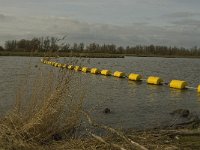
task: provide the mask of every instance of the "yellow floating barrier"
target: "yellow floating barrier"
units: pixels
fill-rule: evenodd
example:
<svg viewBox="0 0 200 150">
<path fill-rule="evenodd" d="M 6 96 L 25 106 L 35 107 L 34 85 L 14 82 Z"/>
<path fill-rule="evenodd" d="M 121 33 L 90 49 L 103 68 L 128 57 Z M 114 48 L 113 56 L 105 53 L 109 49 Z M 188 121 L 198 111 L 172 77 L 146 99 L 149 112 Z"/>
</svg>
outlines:
<svg viewBox="0 0 200 150">
<path fill-rule="evenodd" d="M 56 67 L 60 67 L 60 62 L 59 64 L 58 62 Z"/>
<path fill-rule="evenodd" d="M 69 65 L 67 68 L 71 70 L 75 68 L 74 67 L 73 65 Z"/>
<path fill-rule="evenodd" d="M 102 75 L 109 76 L 111 75 L 111 72 L 108 70 L 102 70 L 101 73 Z"/>
<path fill-rule="evenodd" d="M 151 77 L 148 77 L 147 82 L 149 84 L 159 85 L 164 81 L 159 77 L 153 76 L 149 76 Z"/>
<path fill-rule="evenodd" d="M 83 67 L 82 69 L 83 70 L 81 71 L 86 73 L 90 71 L 91 70 L 87 67 Z"/>
<path fill-rule="evenodd" d="M 138 81 L 140 81 L 142 77 L 140 74 L 135 74 L 131 73 L 128 77 L 129 80 Z"/>
<path fill-rule="evenodd" d="M 81 71 L 81 67 L 79 66 L 75 66 L 74 69 L 76 71 Z"/>
<path fill-rule="evenodd" d="M 57 67 L 58 67 L 58 64 L 60 63 L 55 63 L 54 66 Z"/>
<path fill-rule="evenodd" d="M 96 68 L 92 68 L 90 72 L 93 74 L 99 74 L 100 72 L 100 70 Z"/>
<path fill-rule="evenodd" d="M 67 68 L 67 64 L 62 64 L 62 68 Z"/>
<path fill-rule="evenodd" d="M 200 85 L 198 85 L 197 91 L 200 93 Z"/>
<path fill-rule="evenodd" d="M 57 67 L 62 67 L 62 64 L 60 63 L 58 63 Z"/>
<path fill-rule="evenodd" d="M 67 68 L 73 70 L 73 69 L 77 71 L 81 71 L 86 73 L 89 72 L 93 74 L 99 74 L 99 73 L 103 75 L 108 76 L 112 75 L 111 71 L 107 70 L 100 70 L 96 68 L 91 68 L 91 69 L 87 67 L 83 67 L 70 65 L 59 63 L 56 62 L 43 59 L 41 59 L 41 62 L 45 64 L 51 65 L 57 67 L 63 68 Z M 169 83 L 169 87 L 171 88 L 180 89 L 190 88 L 188 89 L 193 89 L 197 90 L 198 93 L 200 93 L 200 86 L 199 84 L 197 88 L 191 87 L 189 87 L 186 81 L 178 80 L 173 80 Z M 164 84 L 162 79 L 160 77 L 154 76 L 149 76 L 147 80 L 145 81 L 149 84 L 159 85 L 163 83 Z M 129 80 L 138 81 L 142 80 L 142 76 L 139 74 L 130 73 L 128 77 Z M 113 74 L 114 77 L 122 78 L 127 76 L 126 75 L 124 72 L 116 71 Z"/>
<path fill-rule="evenodd" d="M 182 89 L 186 88 L 187 84 L 188 86 L 187 82 L 179 80 L 172 80 L 169 85 L 171 89 L 172 88 L 178 89 Z"/>
<path fill-rule="evenodd" d="M 121 78 L 125 77 L 125 73 L 117 71 L 115 71 L 113 75 L 115 77 Z"/>
</svg>

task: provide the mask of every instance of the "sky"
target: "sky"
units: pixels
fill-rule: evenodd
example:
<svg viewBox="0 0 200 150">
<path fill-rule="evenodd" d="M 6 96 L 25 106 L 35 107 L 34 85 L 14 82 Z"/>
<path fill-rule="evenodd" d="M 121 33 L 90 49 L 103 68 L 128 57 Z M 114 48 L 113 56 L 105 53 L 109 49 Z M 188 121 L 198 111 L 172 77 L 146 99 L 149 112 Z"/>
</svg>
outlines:
<svg viewBox="0 0 200 150">
<path fill-rule="evenodd" d="M 62 37 L 67 35 L 66 42 L 72 43 L 77 42 L 89 43 L 96 42 L 100 44 L 114 44 L 123 46 L 148 45 L 152 44 L 157 45 L 174 46 L 190 48 L 196 46 L 200 47 L 200 0 L 0 0 L 0 45 L 3 45 L 4 41 L 9 40 L 30 39 L 34 37 L 49 36 Z"/>
</svg>

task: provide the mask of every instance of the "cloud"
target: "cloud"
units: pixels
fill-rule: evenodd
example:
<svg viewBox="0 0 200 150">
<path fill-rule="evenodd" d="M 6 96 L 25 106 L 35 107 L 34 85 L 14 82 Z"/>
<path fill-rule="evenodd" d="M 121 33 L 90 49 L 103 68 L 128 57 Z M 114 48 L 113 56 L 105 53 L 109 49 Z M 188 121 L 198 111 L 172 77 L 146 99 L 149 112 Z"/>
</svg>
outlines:
<svg viewBox="0 0 200 150">
<path fill-rule="evenodd" d="M 4 14 L 0 14 L 0 20 L 4 20 L 6 18 Z"/>
<path fill-rule="evenodd" d="M 193 29 L 199 28 L 200 26 L 200 20 L 196 19 L 192 19 L 188 18 L 189 19 L 184 19 L 173 21 L 171 23 L 176 25 L 183 26 L 187 26 L 191 28 L 193 27 Z"/>
<path fill-rule="evenodd" d="M 6 15 L 2 13 L 0 13 L 0 21 L 1 23 L 9 21 L 11 21 L 15 18 L 14 17 L 7 15 Z"/>
<path fill-rule="evenodd" d="M 169 18 L 190 18 L 195 16 L 199 16 L 200 14 L 200 13 L 188 12 L 184 11 L 186 12 L 182 11 L 184 12 L 177 12 L 166 14 L 162 16 L 163 18 L 163 16 Z"/>
<path fill-rule="evenodd" d="M 8 16 L 16 19 L 11 19 L 12 23 L 8 22 L 0 23 L 0 41 L 3 41 L 13 39 L 17 39 L 37 37 L 44 36 L 54 36 L 61 37 L 67 34 L 67 42 L 73 43 L 74 42 L 82 42 L 86 43 L 97 42 L 101 44 L 106 43 L 114 43 L 112 44 L 127 46 L 142 44 L 146 45 L 151 44 L 173 46 L 180 46 L 191 47 L 196 45 L 199 46 L 200 32 L 199 30 L 194 30 L 193 26 L 185 27 L 180 27 L 181 22 L 175 22 L 171 25 L 161 26 L 151 25 L 147 23 L 134 23 L 131 25 L 115 25 L 95 23 L 89 23 L 76 20 L 65 16 L 61 17 L 53 16 L 43 16 L 37 17 L 33 16 L 28 17 L 24 17 Z M 196 23 L 193 19 L 193 23 L 188 21 L 188 23 L 197 25 L 199 23 L 196 19 Z M 5 14 L 0 20 L 5 20 Z"/>
</svg>

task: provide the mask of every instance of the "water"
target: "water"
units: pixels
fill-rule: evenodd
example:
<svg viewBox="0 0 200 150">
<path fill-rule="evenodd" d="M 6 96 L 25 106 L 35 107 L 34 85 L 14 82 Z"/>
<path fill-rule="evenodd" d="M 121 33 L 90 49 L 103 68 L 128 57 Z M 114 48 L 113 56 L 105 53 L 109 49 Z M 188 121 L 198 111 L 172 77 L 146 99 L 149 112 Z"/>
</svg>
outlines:
<svg viewBox="0 0 200 150">
<path fill-rule="evenodd" d="M 188 109 L 192 112 L 200 115 L 200 96 L 196 90 L 184 90 L 182 91 L 168 88 L 167 86 L 161 86 L 147 85 L 145 81 L 141 82 L 128 81 L 127 79 L 120 79 L 112 77 L 107 77 L 99 75 L 87 74 L 78 71 L 76 75 L 80 75 L 84 82 L 82 84 L 85 94 L 85 109 L 89 111 L 97 122 L 116 127 L 141 129 L 154 127 L 167 124 L 174 123 L 169 113 L 176 109 Z M 166 83 L 173 79 L 178 79 L 187 81 L 190 86 L 196 87 L 200 82 L 200 63 L 199 59 L 175 58 L 164 58 L 142 57 L 127 57 L 125 58 L 95 58 L 89 59 L 85 58 L 77 63 L 90 67 L 96 67 L 100 69 L 108 69 L 112 71 L 122 71 L 128 74 L 131 73 L 139 73 L 145 78 L 152 75 L 161 77 Z M 12 104 L 14 98 L 19 85 L 26 74 L 29 67 L 34 68 L 33 74 L 37 74 L 41 71 L 39 70 L 52 68 L 51 66 L 40 64 L 40 58 L 16 57 L 0 57 L 0 100 L 1 112 L 5 112 Z M 111 114 L 102 114 L 103 110 L 107 107 L 111 109 Z M 63 62 L 69 60 L 69 58 L 60 58 L 59 61 Z M 33 67 L 37 64 L 39 67 L 35 68 Z"/>
</svg>

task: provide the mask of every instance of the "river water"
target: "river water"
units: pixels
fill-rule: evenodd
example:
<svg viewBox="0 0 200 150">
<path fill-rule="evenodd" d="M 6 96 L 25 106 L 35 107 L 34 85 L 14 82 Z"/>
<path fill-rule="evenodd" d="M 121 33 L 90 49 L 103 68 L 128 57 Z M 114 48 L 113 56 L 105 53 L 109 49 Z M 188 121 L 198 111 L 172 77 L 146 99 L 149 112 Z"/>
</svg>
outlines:
<svg viewBox="0 0 200 150">
<path fill-rule="evenodd" d="M 129 81 L 126 79 L 122 79 L 111 77 L 107 77 L 99 75 L 95 75 L 88 73 L 76 72 L 82 79 L 82 86 L 84 90 L 85 109 L 89 111 L 97 122 L 116 127 L 142 129 L 156 127 L 165 124 L 170 124 L 174 122 L 169 113 L 177 109 L 188 109 L 192 112 L 200 116 L 200 96 L 196 90 L 189 89 L 181 91 L 179 90 L 171 89 L 167 86 L 158 86 L 145 84 L 145 81 L 139 82 Z M 174 58 L 165 58 L 143 57 L 126 57 L 124 58 L 80 58 L 76 64 L 81 64 L 82 66 L 95 67 L 102 69 L 108 69 L 112 71 L 122 71 L 127 74 L 132 73 L 140 73 L 145 79 L 149 76 L 160 76 L 166 83 L 173 79 L 178 79 L 188 81 L 189 86 L 196 87 L 200 82 L 200 59 Z M 6 112 L 11 107 L 16 96 L 16 92 L 30 67 L 33 67 L 33 76 L 40 73 L 41 70 L 50 69 L 58 69 L 47 65 L 41 64 L 39 57 L 29 58 L 31 57 L 0 57 L 0 109 L 1 113 Z M 67 62 L 71 61 L 71 58 L 61 58 L 56 60 L 62 62 Z M 106 107 L 111 109 L 111 114 L 104 114 L 103 111 Z"/>
</svg>

